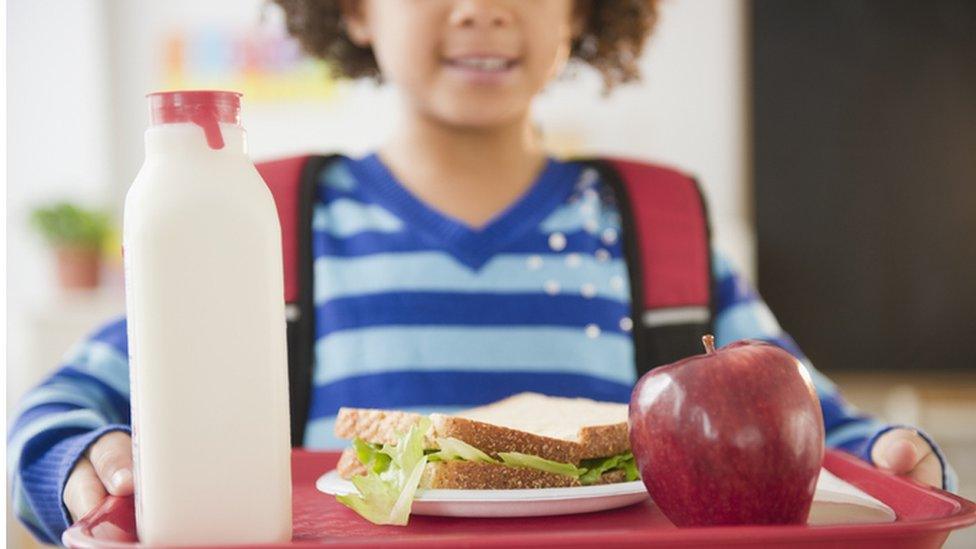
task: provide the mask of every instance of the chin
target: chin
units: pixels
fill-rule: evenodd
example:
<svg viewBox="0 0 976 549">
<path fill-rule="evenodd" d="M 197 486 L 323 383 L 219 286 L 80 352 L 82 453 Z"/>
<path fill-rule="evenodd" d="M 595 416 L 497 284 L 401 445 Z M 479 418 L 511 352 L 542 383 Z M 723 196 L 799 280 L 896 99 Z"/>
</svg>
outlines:
<svg viewBox="0 0 976 549">
<path fill-rule="evenodd" d="M 530 105 L 530 100 L 512 96 L 517 94 L 490 92 L 458 92 L 430 98 L 426 110 L 430 116 L 445 124 L 455 127 L 474 129 L 486 129 L 519 122 L 523 119 Z"/>
</svg>

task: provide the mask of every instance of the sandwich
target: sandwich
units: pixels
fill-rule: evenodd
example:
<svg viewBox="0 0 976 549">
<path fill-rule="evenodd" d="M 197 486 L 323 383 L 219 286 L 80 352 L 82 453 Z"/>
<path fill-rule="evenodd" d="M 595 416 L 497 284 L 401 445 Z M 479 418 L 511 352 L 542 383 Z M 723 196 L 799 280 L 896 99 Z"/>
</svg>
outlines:
<svg viewBox="0 0 976 549">
<path fill-rule="evenodd" d="M 631 481 L 639 478 L 629 443 L 626 404 L 599 402 L 587 399 L 550 397 L 534 393 L 522 393 L 491 404 L 463 411 L 453 415 L 433 414 L 427 416 L 411 412 L 350 408 L 339 409 L 334 432 L 340 438 L 352 440 L 352 446 L 343 452 L 337 466 L 339 475 L 355 484 L 358 493 L 337 497 L 340 501 L 373 522 L 384 524 L 406 524 L 413 498 L 419 489 L 458 489 L 473 490 L 571 487 Z"/>
</svg>

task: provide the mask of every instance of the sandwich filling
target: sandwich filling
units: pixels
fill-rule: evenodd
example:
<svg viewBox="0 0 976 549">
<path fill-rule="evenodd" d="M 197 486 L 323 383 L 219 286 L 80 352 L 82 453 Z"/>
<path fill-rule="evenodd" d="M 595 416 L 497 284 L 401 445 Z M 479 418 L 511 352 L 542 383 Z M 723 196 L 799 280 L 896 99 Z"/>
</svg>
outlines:
<svg viewBox="0 0 976 549">
<path fill-rule="evenodd" d="M 367 475 L 354 476 L 351 480 L 358 492 L 339 496 L 335 499 L 375 524 L 407 525 L 412 504 L 428 459 L 424 451 L 424 435 L 432 424 L 428 418 L 423 418 L 405 434 L 399 437 L 396 445 L 385 444 L 375 451 L 357 439 L 357 454 L 361 448 L 368 451 L 357 456 L 367 469 Z"/>
<path fill-rule="evenodd" d="M 639 476 L 633 455 L 630 451 L 603 458 L 588 459 L 581 461 L 579 466 L 572 464 L 545 459 L 537 456 L 516 452 L 500 452 L 497 459 L 471 445 L 452 437 L 437 437 L 436 442 L 439 449 L 424 450 L 428 463 L 445 462 L 454 460 L 477 462 L 514 467 L 523 467 L 568 476 L 577 480 L 583 485 L 598 484 L 604 474 L 619 471 L 623 472 L 627 481 L 637 480 Z M 390 458 L 383 450 L 384 445 L 369 443 L 357 438 L 352 442 L 359 461 L 370 470 L 380 474 L 390 465 Z"/>
</svg>

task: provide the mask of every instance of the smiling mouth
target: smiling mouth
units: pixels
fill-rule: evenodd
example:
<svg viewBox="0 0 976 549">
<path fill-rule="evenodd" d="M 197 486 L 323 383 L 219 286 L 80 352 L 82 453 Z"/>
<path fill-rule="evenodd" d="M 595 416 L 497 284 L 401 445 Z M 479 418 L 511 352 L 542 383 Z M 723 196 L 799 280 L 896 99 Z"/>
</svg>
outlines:
<svg viewBox="0 0 976 549">
<path fill-rule="evenodd" d="M 503 72 L 512 68 L 518 64 L 518 59 L 514 59 L 495 56 L 465 56 L 467 57 L 449 58 L 444 60 L 445 64 L 452 67 L 485 72 Z"/>
</svg>

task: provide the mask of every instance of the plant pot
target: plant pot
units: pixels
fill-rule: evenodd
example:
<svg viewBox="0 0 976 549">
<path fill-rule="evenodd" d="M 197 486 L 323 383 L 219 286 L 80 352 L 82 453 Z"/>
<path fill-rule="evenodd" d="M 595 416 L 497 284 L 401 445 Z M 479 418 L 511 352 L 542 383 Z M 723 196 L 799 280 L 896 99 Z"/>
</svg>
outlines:
<svg viewBox="0 0 976 549">
<path fill-rule="evenodd" d="M 62 288 L 68 290 L 90 290 L 98 287 L 100 278 L 101 253 L 97 248 L 74 246 L 56 248 L 57 270 L 59 283 Z"/>
</svg>

